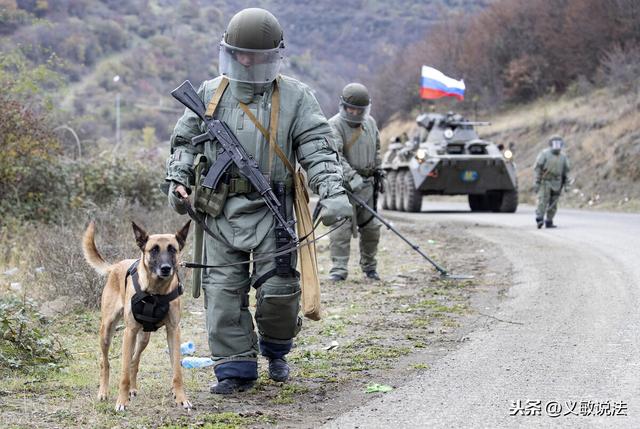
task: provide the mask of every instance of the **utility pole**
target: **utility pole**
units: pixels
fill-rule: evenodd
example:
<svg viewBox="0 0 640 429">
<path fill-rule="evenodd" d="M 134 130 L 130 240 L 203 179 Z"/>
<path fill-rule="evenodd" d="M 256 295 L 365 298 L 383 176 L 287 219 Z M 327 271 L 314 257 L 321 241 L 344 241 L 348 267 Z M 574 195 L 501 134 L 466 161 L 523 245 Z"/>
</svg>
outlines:
<svg viewBox="0 0 640 429">
<path fill-rule="evenodd" d="M 120 123 L 120 94 L 118 90 L 116 93 L 116 147 L 119 147 L 121 138 Z M 113 77 L 113 82 L 117 84 L 120 79 L 120 77 L 121 76 L 117 75 Z"/>
</svg>

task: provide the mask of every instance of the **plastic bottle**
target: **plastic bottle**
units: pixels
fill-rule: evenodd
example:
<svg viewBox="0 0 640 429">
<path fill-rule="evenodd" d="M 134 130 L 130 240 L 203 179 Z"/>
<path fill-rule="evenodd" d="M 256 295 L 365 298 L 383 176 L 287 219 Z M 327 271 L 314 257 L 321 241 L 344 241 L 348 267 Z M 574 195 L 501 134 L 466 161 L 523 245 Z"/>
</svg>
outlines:
<svg viewBox="0 0 640 429">
<path fill-rule="evenodd" d="M 193 355 L 195 352 L 195 344 L 191 341 L 187 341 L 189 342 L 182 343 L 180 347 L 180 351 L 182 355 Z"/>
<path fill-rule="evenodd" d="M 214 364 L 213 360 L 210 358 L 198 357 L 188 356 L 183 358 L 181 362 L 182 367 L 187 368 L 200 368 L 210 366 Z"/>
</svg>

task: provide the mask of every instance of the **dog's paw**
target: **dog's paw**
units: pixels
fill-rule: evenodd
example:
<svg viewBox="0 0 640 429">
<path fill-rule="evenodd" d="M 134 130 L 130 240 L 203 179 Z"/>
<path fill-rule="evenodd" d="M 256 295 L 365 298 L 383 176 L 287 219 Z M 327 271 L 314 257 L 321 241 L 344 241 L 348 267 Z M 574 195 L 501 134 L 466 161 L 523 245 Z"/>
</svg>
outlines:
<svg viewBox="0 0 640 429">
<path fill-rule="evenodd" d="M 191 410 L 193 406 L 192 405 L 190 401 L 185 398 L 184 400 L 180 401 L 176 400 L 176 404 L 186 410 Z"/>
<path fill-rule="evenodd" d="M 108 395 L 106 391 L 107 390 L 99 390 L 97 397 L 98 401 L 105 401 L 108 399 Z"/>
<path fill-rule="evenodd" d="M 137 389 L 131 389 L 129 392 L 129 399 L 132 399 L 136 397 L 138 393 Z"/>
<path fill-rule="evenodd" d="M 124 412 L 126 411 L 129 404 L 129 402 L 128 400 L 124 400 L 118 399 L 117 403 L 116 401 L 115 411 L 118 412 Z"/>
</svg>

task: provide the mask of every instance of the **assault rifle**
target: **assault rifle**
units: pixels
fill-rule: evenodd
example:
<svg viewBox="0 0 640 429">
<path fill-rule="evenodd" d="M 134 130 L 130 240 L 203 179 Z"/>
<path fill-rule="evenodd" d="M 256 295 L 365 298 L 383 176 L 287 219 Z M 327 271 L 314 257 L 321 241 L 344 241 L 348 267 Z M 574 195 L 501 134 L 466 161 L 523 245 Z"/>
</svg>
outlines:
<svg viewBox="0 0 640 429">
<path fill-rule="evenodd" d="M 195 137 L 191 140 L 194 145 L 208 141 L 217 141 L 220 146 L 216 161 L 210 168 L 203 182 L 203 187 L 215 189 L 224 174 L 232 163 L 236 165 L 239 171 L 251 184 L 256 191 L 260 194 L 280 226 L 284 228 L 294 244 L 299 241 L 293 228 L 295 220 L 286 221 L 280 210 L 281 203 L 274 193 L 269 182 L 261 172 L 255 159 L 248 154 L 235 135 L 224 121 L 205 117 L 206 108 L 188 79 L 182 84 L 170 94 L 193 112 L 205 123 L 207 130 L 204 134 Z"/>
</svg>

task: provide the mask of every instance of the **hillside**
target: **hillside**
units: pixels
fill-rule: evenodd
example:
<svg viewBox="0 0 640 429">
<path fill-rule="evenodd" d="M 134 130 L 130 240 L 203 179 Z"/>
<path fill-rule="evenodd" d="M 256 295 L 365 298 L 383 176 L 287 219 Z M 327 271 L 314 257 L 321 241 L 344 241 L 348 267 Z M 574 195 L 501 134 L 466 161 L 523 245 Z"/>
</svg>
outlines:
<svg viewBox="0 0 640 429">
<path fill-rule="evenodd" d="M 121 96 L 122 124 L 125 143 L 137 144 L 144 139 L 166 140 L 181 109 L 167 94 L 187 77 L 195 84 L 217 74 L 218 43 L 229 18 L 241 8 L 258 6 L 271 10 L 279 19 L 285 31 L 287 61 L 284 71 L 301 79 L 313 88 L 327 115 L 334 114 L 338 90 L 347 82 L 356 79 L 369 82 L 380 65 L 387 62 L 401 47 L 421 39 L 429 28 L 451 12 L 481 9 L 489 0 L 435 0 L 419 3 L 409 0 L 390 2 L 360 0 L 346 3 L 333 0 L 323 2 L 274 0 L 211 2 L 200 0 L 183 0 L 176 2 L 164 0 L 109 0 L 98 2 L 86 0 L 0 0 L 0 56 L 19 51 L 32 64 L 47 64 L 59 73 L 66 84 L 62 93 L 54 97 L 61 122 L 67 123 L 89 144 L 102 140 L 112 143 L 115 136 L 115 102 L 117 94 Z M 116 75 L 121 79 L 116 83 L 113 79 Z"/>
<path fill-rule="evenodd" d="M 573 166 L 571 177 L 576 180 L 562 204 L 580 207 L 590 207 L 639 211 L 640 207 L 640 110 L 640 93 L 636 91 L 624 92 L 610 88 L 592 90 L 581 96 L 566 96 L 554 99 L 548 98 L 507 110 L 490 117 L 481 118 L 492 121 L 492 126 L 479 129 L 481 137 L 499 143 L 515 142 L 515 159 L 518 166 L 518 174 L 522 201 L 532 203 L 535 198 L 531 191 L 534 161 L 537 153 L 545 147 L 547 137 L 556 133 L 564 136 L 567 144 L 566 149 Z M 383 142 L 388 142 L 391 137 L 405 131 L 410 132 L 414 127 L 414 121 L 395 119 L 382 131 Z"/>
</svg>

